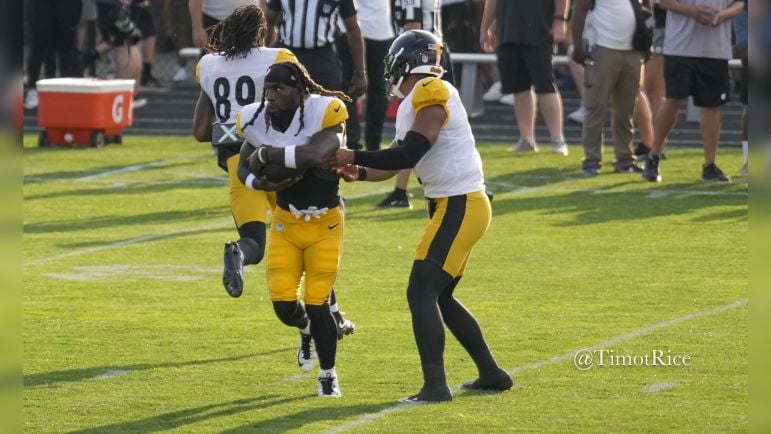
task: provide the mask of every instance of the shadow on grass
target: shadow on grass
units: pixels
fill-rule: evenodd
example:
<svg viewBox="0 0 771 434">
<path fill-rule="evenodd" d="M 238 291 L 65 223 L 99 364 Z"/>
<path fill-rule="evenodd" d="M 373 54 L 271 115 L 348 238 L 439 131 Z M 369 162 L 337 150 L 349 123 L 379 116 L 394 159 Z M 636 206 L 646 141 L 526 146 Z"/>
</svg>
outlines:
<svg viewBox="0 0 771 434">
<path fill-rule="evenodd" d="M 253 398 L 241 399 L 220 403 L 206 405 L 189 409 L 165 413 L 139 420 L 113 424 L 75 431 L 72 433 L 114 433 L 137 432 L 154 432 L 174 429 L 209 419 L 230 416 L 240 413 L 268 408 L 296 401 L 311 399 L 314 395 L 276 399 L 278 395 L 266 395 Z"/>
<path fill-rule="evenodd" d="M 161 240 L 166 240 L 194 235 L 204 234 L 219 233 L 230 228 L 225 222 L 222 227 L 218 227 L 202 229 L 181 230 L 166 234 L 154 236 L 145 240 L 137 240 L 137 237 L 119 239 L 108 242 L 101 240 L 72 243 L 58 244 L 59 247 L 70 249 L 80 248 L 97 247 L 104 246 L 107 244 L 117 244 L 122 243 L 139 244 L 143 242 L 155 242 Z M 232 226 L 232 231 L 236 231 L 235 226 Z"/>
<path fill-rule="evenodd" d="M 74 369 L 42 373 L 24 376 L 24 387 L 30 388 L 39 387 L 53 387 L 60 383 L 76 382 L 95 378 L 99 376 L 106 375 L 110 376 L 111 371 L 115 375 L 137 371 L 161 368 L 172 368 L 202 365 L 224 362 L 231 362 L 255 357 L 287 352 L 290 348 L 283 348 L 260 353 L 248 354 L 240 356 L 209 359 L 178 362 L 156 363 L 146 363 L 112 366 L 101 366 L 88 368 Z"/>
<path fill-rule="evenodd" d="M 326 420 L 331 420 L 336 421 L 343 418 L 347 418 L 364 414 L 375 413 L 390 407 L 394 407 L 395 402 L 388 402 L 379 404 L 367 404 L 344 406 L 337 405 L 303 410 L 296 413 L 265 420 L 257 423 L 251 423 L 240 427 L 225 431 L 225 433 L 245 433 L 249 432 L 270 433 L 280 433 L 295 429 L 302 428 L 304 425 Z"/>
<path fill-rule="evenodd" d="M 574 191 L 562 194 L 543 196 L 501 198 L 493 202 L 493 214 L 497 215 L 513 213 L 534 212 L 544 215 L 573 215 L 572 220 L 557 223 L 558 226 L 585 225 L 618 221 L 632 221 L 669 216 L 686 216 L 698 211 L 717 207 L 721 208 L 710 214 L 694 216 L 692 221 L 701 222 L 709 222 L 730 219 L 747 219 L 747 197 L 742 195 L 705 195 L 682 191 L 665 190 L 665 196 L 657 198 L 648 198 L 655 190 L 643 190 L 641 196 L 641 191 L 612 191 L 616 186 L 582 191 Z M 733 210 L 725 211 L 725 206 L 737 208 Z"/>
<path fill-rule="evenodd" d="M 167 222 L 183 223 L 190 221 L 198 221 L 211 215 L 218 216 L 228 216 L 229 206 L 214 206 L 192 210 L 177 210 L 163 211 L 127 216 L 107 216 L 46 222 L 25 224 L 23 230 L 25 234 L 48 233 L 54 233 L 119 227 L 124 226 L 150 224 L 159 224 Z"/>
<path fill-rule="evenodd" d="M 124 188 L 116 188 L 111 186 L 100 188 L 91 188 L 51 192 L 34 195 L 29 195 L 24 197 L 24 201 L 66 197 L 82 197 L 105 196 L 129 195 L 165 193 L 175 190 L 206 189 L 216 188 L 224 191 L 228 184 L 214 182 L 206 183 L 189 180 L 181 180 L 172 182 L 146 183 L 127 186 Z"/>
</svg>

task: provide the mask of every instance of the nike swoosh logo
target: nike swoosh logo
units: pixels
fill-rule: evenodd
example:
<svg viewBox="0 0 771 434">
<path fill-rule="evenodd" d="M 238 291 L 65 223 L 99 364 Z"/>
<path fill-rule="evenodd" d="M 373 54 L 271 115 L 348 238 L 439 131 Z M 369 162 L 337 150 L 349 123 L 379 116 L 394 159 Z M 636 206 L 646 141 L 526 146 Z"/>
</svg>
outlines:
<svg viewBox="0 0 771 434">
<path fill-rule="evenodd" d="M 334 109 L 335 112 L 339 112 L 342 106 L 338 106 L 336 109 Z"/>
<path fill-rule="evenodd" d="M 328 229 L 331 230 L 338 226 L 340 224 L 336 224 L 332 225 L 328 225 Z"/>
<path fill-rule="evenodd" d="M 422 87 L 426 87 L 428 85 L 432 82 L 434 81 L 432 80 L 430 80 L 422 84 Z"/>
</svg>

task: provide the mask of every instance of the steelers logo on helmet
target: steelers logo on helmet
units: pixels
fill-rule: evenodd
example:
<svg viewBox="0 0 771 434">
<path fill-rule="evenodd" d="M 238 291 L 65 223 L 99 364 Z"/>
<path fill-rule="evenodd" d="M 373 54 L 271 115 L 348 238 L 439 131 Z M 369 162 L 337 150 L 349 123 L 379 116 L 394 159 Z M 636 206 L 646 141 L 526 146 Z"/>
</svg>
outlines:
<svg viewBox="0 0 771 434">
<path fill-rule="evenodd" d="M 403 33 L 393 41 L 384 60 L 385 66 L 384 78 L 391 94 L 400 98 L 406 97 L 399 89 L 406 76 L 412 74 L 426 74 L 440 77 L 444 74 L 444 70 L 440 65 L 441 54 L 444 46 L 442 40 L 430 32 L 422 30 L 411 30 Z"/>
</svg>

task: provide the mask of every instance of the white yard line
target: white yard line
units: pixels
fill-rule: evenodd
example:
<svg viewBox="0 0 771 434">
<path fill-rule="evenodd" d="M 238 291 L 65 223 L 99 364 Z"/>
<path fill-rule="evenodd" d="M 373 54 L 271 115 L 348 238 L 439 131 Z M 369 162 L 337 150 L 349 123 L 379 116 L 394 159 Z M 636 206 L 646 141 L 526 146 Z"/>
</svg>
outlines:
<svg viewBox="0 0 771 434">
<path fill-rule="evenodd" d="M 677 387 L 679 385 L 675 380 L 670 382 L 665 382 L 655 383 L 651 385 L 641 388 L 641 392 L 648 393 L 657 393 L 669 389 Z"/>
<path fill-rule="evenodd" d="M 585 348 L 589 350 L 606 349 L 612 346 L 635 338 L 691 320 L 714 315 L 725 312 L 747 305 L 749 299 L 743 298 L 730 303 L 677 317 L 657 323 L 623 334 L 616 336 L 592 346 Z M 341 433 L 361 426 L 400 410 L 413 407 L 413 404 L 403 404 L 399 403 L 374 413 L 366 413 L 351 421 L 326 431 L 326 433 Z M 531 370 L 564 362 L 573 358 L 577 350 L 571 350 L 557 356 L 514 368 L 508 371 L 513 376 Z"/>
<path fill-rule="evenodd" d="M 162 166 L 169 164 L 179 162 L 192 161 L 201 157 L 176 157 L 178 158 L 173 158 L 125 167 L 117 169 L 113 169 L 95 173 L 95 174 L 74 179 L 74 181 L 83 182 L 106 176 L 109 176 L 117 174 L 135 172 L 148 168 Z"/>
<path fill-rule="evenodd" d="M 142 242 L 163 238 L 172 235 L 181 235 L 216 228 L 226 228 L 232 226 L 232 219 L 224 219 L 207 225 L 191 228 L 169 231 L 146 235 L 134 238 L 92 247 L 74 250 L 60 254 L 41 258 L 26 260 L 24 265 L 35 265 L 86 254 L 93 253 Z"/>
</svg>

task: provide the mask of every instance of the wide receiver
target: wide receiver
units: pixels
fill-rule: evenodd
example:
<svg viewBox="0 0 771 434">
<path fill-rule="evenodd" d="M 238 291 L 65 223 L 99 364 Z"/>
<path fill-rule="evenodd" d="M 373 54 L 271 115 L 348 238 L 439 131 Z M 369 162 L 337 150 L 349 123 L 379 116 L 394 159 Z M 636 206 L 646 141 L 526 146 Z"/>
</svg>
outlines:
<svg viewBox="0 0 771 434">
<path fill-rule="evenodd" d="M 490 202 L 485 194 L 482 164 L 465 110 L 455 87 L 440 78 L 444 72 L 440 64 L 443 42 L 431 33 L 421 30 L 411 30 L 402 34 L 392 43 L 387 56 L 385 77 L 392 94 L 403 99 L 396 116 L 396 139 L 390 148 L 378 151 L 356 151 L 340 149 L 326 162 L 349 180 L 381 181 L 395 175 L 399 169 L 413 168 L 424 190 L 431 219 L 418 244 L 409 279 L 407 297 L 412 318 L 413 331 L 421 360 L 424 384 L 420 392 L 404 400 L 410 402 L 433 401 L 449 401 L 453 397 L 446 381 L 443 357 L 445 343 L 444 324 L 469 354 L 478 368 L 479 378 L 464 384 L 464 388 L 502 391 L 510 389 L 514 383 L 508 373 L 499 367 L 486 344 L 479 326 L 472 314 L 454 297 L 454 291 L 463 274 L 473 247 L 486 231 L 491 219 Z"/>
<path fill-rule="evenodd" d="M 244 280 L 243 265 L 259 263 L 263 259 L 266 240 L 266 214 L 275 207 L 275 194 L 269 191 L 280 187 L 267 182 L 258 190 L 247 189 L 237 176 L 239 154 L 243 138 L 236 129 L 236 117 L 242 108 L 255 102 L 262 93 L 264 78 L 269 66 L 277 62 L 288 61 L 297 62 L 295 56 L 286 49 L 265 47 L 264 43 L 267 27 L 262 10 L 257 5 L 246 5 L 240 7 L 212 28 L 211 41 L 206 48 L 207 54 L 200 59 L 195 72 L 201 88 L 194 115 L 193 134 L 198 141 L 211 142 L 218 160 L 218 165 L 229 174 L 229 199 L 232 214 L 240 236 L 238 241 L 225 243 L 223 285 L 232 298 L 242 295 Z M 339 338 L 354 331 L 356 325 L 342 317 L 332 291 L 330 301 L 336 320 Z"/>
</svg>

